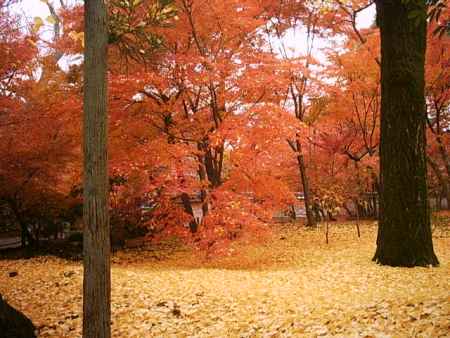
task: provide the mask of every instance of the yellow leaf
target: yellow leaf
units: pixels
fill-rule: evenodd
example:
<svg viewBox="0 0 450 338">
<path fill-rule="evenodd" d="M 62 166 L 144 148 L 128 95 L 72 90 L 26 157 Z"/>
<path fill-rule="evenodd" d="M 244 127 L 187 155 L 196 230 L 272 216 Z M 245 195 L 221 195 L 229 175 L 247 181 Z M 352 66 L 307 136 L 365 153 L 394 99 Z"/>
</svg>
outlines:
<svg viewBox="0 0 450 338">
<path fill-rule="evenodd" d="M 35 17 L 34 20 L 33 32 L 35 33 L 39 31 L 39 30 L 44 24 L 43 19 L 39 17 Z"/>
<path fill-rule="evenodd" d="M 51 24 L 55 24 L 56 22 L 56 20 L 54 16 L 53 15 L 49 15 L 46 19 L 47 22 Z"/>
<path fill-rule="evenodd" d="M 69 32 L 68 36 L 75 41 L 80 41 L 80 42 L 83 48 L 84 46 L 84 32 L 80 32 L 73 31 Z"/>
</svg>

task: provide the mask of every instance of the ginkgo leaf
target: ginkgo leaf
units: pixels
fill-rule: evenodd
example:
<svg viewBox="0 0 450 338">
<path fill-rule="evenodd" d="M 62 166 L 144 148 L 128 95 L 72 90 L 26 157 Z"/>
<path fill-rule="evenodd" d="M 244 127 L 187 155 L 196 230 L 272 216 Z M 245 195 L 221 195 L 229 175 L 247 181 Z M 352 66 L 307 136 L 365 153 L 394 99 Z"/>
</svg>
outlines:
<svg viewBox="0 0 450 338">
<path fill-rule="evenodd" d="M 205 260 L 194 251 L 182 249 L 178 246 L 152 246 L 139 250 L 117 251 L 112 258 L 112 337 L 175 336 L 218 337 L 289 337 L 293 336 L 306 337 L 328 336 L 357 337 L 411 336 L 444 337 L 448 335 L 448 263 L 434 269 L 388 268 L 371 262 L 377 230 L 373 224 L 365 223 L 362 241 L 354 241 L 355 234 L 351 224 L 335 224 L 334 241 L 327 247 L 321 246 L 324 234 L 322 226 L 317 231 L 298 230 L 287 224 L 274 229 L 274 236 L 265 244 L 240 246 L 238 255 Z M 24 260 L 3 260 L 0 266 L 0 293 L 12 305 L 25 313 L 39 329 L 39 337 L 80 337 L 82 328 L 82 263 L 50 257 L 38 257 Z M 442 260 L 446 262 L 450 257 L 448 238 L 435 238 Z M 9 277 L 11 270 L 19 274 L 13 278 Z"/>
</svg>

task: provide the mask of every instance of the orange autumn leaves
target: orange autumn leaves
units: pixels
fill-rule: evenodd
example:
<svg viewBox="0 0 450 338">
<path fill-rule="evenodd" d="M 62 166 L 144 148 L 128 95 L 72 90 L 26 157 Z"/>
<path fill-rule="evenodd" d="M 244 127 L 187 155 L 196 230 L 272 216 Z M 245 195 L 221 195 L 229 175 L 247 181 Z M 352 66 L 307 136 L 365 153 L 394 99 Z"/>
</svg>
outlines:
<svg viewBox="0 0 450 338">
<path fill-rule="evenodd" d="M 353 30 L 351 13 L 366 5 L 366 1 L 326 2 L 327 8 L 320 7 L 321 2 L 286 1 L 280 4 L 269 1 L 199 1 L 178 0 L 170 2 L 172 19 L 145 26 L 139 36 L 133 36 L 143 19 L 157 3 L 153 1 L 141 1 L 133 8 L 131 26 L 126 32 L 126 43 L 133 48 L 128 56 L 123 44 L 112 42 L 109 53 L 110 176 L 112 180 L 111 209 L 120 224 L 137 223 L 150 229 L 155 238 L 170 234 L 181 234 L 202 247 L 223 250 L 232 239 L 259 234 L 274 212 L 288 208 L 295 201 L 294 192 L 301 190 L 296 158 L 287 141 L 300 137 L 313 196 L 324 200 L 332 197 L 337 206 L 374 190 L 378 168 L 379 104 L 378 32 L 374 27 L 359 31 L 364 38 L 364 44 Z M 17 78 L 17 96 L 3 94 L 0 99 L 11 105 L 10 112 L 2 117 L 7 123 L 19 121 L 15 127 L 0 126 L 1 143 L 11 145 L 2 149 L 2 173 L 8 180 L 8 197 L 20 190 L 33 201 L 39 201 L 51 191 L 63 199 L 73 187 L 79 187 L 81 99 L 82 70 L 76 64 L 66 73 L 34 48 L 25 50 L 16 46 L 22 43 L 21 37 L 11 36 L 12 44 L 18 69 L 22 73 L 37 69 L 45 69 L 45 78 Z M 445 54 L 448 38 L 438 39 L 429 37 L 428 94 L 447 108 L 449 103 Z M 69 58 L 82 52 L 82 7 L 67 7 L 58 11 L 63 29 L 60 38 L 48 46 Z M 300 46 L 312 43 L 318 51 L 317 40 L 325 37 L 336 41 L 332 48 L 321 51 L 324 57 L 302 52 L 291 58 L 282 57 L 270 38 L 282 40 L 292 30 Z M 185 225 L 191 217 L 176 198 L 185 192 L 209 208 L 195 235 L 190 234 Z M 296 97 L 302 99 L 304 119 L 300 122 L 293 114 L 294 103 L 290 97 L 293 85 L 297 85 Z M 444 170 L 442 155 L 432 139 L 429 153 L 437 158 L 440 170 Z M 308 28 L 314 41 L 306 41 L 302 32 Z M 5 56 L 0 63 L 0 70 L 11 64 Z M 145 45 L 131 45 L 144 37 L 149 39 Z M 145 217 L 141 217 L 141 208 L 151 205 Z M 132 57 L 136 52 L 145 55 L 145 59 Z M 442 135 L 444 144 L 448 144 L 448 135 Z M 20 171 L 5 163 L 20 166 Z M 300 88 L 305 79 L 308 85 Z"/>
</svg>

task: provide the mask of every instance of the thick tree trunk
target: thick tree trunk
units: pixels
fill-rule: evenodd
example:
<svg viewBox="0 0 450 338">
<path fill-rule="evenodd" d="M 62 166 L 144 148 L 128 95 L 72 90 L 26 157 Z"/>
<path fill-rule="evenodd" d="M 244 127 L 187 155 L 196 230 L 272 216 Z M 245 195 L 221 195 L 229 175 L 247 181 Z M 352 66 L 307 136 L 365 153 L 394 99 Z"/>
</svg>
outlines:
<svg viewBox="0 0 450 338">
<path fill-rule="evenodd" d="M 304 201 L 307 220 L 306 226 L 311 227 L 315 226 L 316 223 L 315 220 L 312 208 L 311 197 L 309 186 L 308 177 L 306 172 L 306 168 L 304 158 L 302 151 L 301 143 L 297 137 L 296 143 L 297 153 L 297 159 L 300 175 L 304 196 Z"/>
<path fill-rule="evenodd" d="M 110 300 L 111 287 L 110 266 L 110 237 L 108 193 L 109 189 L 107 161 L 107 49 L 108 31 L 106 6 L 104 0 L 85 0 L 85 56 L 84 85 L 84 201 L 83 206 L 84 228 L 83 244 L 84 254 L 83 309 L 83 338 L 109 338 L 111 334 L 111 323 Z"/>
<path fill-rule="evenodd" d="M 373 259 L 380 264 L 411 267 L 418 266 L 438 265 L 438 260 L 433 249 L 427 193 L 425 139 L 424 67 L 426 43 L 426 19 L 416 21 L 407 16 L 414 10 L 425 18 L 426 14 L 425 0 L 409 1 L 407 5 L 403 1 L 391 0 L 377 0 L 378 21 L 381 31 L 381 80 L 382 86 L 380 164 L 381 178 L 380 215 L 376 254 Z"/>
</svg>

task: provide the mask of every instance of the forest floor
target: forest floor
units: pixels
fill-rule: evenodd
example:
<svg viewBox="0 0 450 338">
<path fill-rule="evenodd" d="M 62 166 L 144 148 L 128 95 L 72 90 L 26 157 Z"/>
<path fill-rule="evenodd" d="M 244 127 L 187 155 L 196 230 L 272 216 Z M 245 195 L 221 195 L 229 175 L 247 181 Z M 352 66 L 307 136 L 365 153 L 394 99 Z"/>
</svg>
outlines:
<svg viewBox="0 0 450 338">
<path fill-rule="evenodd" d="M 325 244 L 324 229 L 308 230 L 291 226 L 281 226 L 274 230 L 270 240 L 251 246 L 236 245 L 237 255 L 207 261 L 191 250 L 168 243 L 153 249 L 120 251 L 114 255 L 112 271 L 112 328 L 114 337 L 367 337 L 450 337 L 450 237 L 448 231 L 434 231 L 434 245 L 441 264 L 439 268 L 396 268 L 380 266 L 370 261 L 375 250 L 376 228 L 372 223 L 361 226 L 361 238 L 357 237 L 354 225 L 331 225 L 329 243 Z M 30 317 L 39 329 L 40 337 L 80 337 L 82 320 L 81 309 L 82 263 L 51 257 L 39 257 L 26 260 L 0 260 L 0 293 L 14 306 Z M 11 271 L 19 272 L 16 277 L 8 277 Z"/>
</svg>

